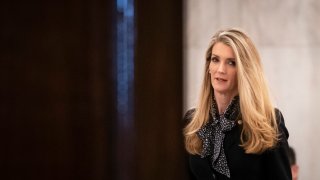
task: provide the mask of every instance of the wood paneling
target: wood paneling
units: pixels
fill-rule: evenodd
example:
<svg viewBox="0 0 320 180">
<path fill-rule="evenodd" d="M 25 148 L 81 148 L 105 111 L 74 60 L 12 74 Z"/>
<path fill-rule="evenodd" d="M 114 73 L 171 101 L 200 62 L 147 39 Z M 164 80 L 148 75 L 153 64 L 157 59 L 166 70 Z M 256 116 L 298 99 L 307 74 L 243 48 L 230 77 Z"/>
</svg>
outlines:
<svg viewBox="0 0 320 180">
<path fill-rule="evenodd" d="M 112 71 L 111 60 L 113 51 L 112 38 L 112 14 L 113 2 L 94 0 L 92 1 L 31 1 L 19 2 L 9 1 L 0 3 L 1 29 L 1 61 L 0 68 L 1 98 L 0 102 L 1 134 L 1 161 L 2 167 L 1 179 L 105 179 L 111 165 L 108 154 L 112 154 L 107 147 L 111 140 L 107 130 L 112 124 L 111 120 L 114 109 L 113 101 L 108 101 L 113 97 L 112 86 L 108 81 L 112 80 Z"/>
<path fill-rule="evenodd" d="M 136 38 L 134 69 L 133 109 L 132 126 L 128 128 L 119 125 L 119 115 L 117 115 L 116 103 L 117 91 L 114 65 L 116 54 L 116 1 L 92 0 L 68 0 L 66 1 L 28 1 L 22 2 L 6 1 L 0 3 L 1 28 L 0 91 L 1 170 L 0 179 L 15 180 L 37 179 L 56 180 L 84 179 L 88 180 L 117 179 L 121 180 L 134 179 L 141 180 L 186 179 L 182 131 L 182 1 L 161 0 L 151 1 L 135 0 Z"/>
</svg>

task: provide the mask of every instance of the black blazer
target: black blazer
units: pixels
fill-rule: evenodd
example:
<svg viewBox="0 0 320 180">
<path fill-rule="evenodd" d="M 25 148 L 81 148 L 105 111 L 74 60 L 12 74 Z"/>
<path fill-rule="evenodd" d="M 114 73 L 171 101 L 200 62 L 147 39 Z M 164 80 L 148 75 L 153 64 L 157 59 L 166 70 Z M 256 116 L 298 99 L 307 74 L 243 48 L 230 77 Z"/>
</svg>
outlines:
<svg viewBox="0 0 320 180">
<path fill-rule="evenodd" d="M 268 150 L 263 153 L 259 155 L 255 154 L 246 154 L 243 148 L 239 146 L 240 142 L 241 127 L 242 126 L 238 125 L 230 131 L 225 134 L 224 145 L 225 152 L 227 160 L 231 175 L 231 180 L 291 180 L 291 170 L 287 154 L 288 150 L 288 144 L 287 140 L 289 136 L 287 129 L 286 129 L 283 117 L 280 111 L 276 109 L 277 121 L 279 122 L 280 140 L 276 147 L 272 149 Z M 190 178 L 193 180 L 227 180 L 227 177 L 219 173 L 214 171 L 211 165 L 209 158 L 202 158 L 198 155 L 192 155 L 188 155 L 189 166 L 193 177 Z M 187 112 L 184 118 L 185 122 L 189 122 L 192 115 L 194 109 Z"/>
</svg>

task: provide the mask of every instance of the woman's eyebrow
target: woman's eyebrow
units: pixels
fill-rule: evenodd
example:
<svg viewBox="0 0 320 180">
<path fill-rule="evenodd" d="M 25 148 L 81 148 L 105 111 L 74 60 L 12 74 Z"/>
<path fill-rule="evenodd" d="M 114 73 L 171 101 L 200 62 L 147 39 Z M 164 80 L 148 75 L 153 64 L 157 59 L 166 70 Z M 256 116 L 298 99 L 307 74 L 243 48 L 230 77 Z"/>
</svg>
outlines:
<svg viewBox="0 0 320 180">
<path fill-rule="evenodd" d="M 214 57 L 220 58 L 218 55 L 211 53 L 211 58 Z M 234 58 L 227 58 L 227 60 L 230 60 L 234 61 L 236 59 Z"/>
<path fill-rule="evenodd" d="M 219 57 L 219 56 L 212 53 L 211 56 L 212 57 Z"/>
</svg>

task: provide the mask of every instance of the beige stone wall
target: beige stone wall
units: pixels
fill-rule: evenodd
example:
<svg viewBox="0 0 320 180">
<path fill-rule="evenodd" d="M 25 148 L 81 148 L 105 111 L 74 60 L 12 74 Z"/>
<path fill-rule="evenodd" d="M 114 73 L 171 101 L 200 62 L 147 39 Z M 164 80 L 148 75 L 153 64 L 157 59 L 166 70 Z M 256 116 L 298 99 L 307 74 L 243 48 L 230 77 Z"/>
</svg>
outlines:
<svg viewBox="0 0 320 180">
<path fill-rule="evenodd" d="M 249 34 L 256 44 L 261 55 L 265 71 L 275 103 L 279 109 L 283 112 L 290 135 L 289 142 L 296 150 L 298 162 L 300 166 L 300 179 L 316 180 L 320 179 L 320 83 L 320 1 L 316 0 L 281 0 L 283 1 L 274 0 L 265 1 L 253 0 L 186 0 L 184 10 L 184 40 L 185 70 L 184 74 L 185 94 L 185 110 L 195 105 L 203 75 L 204 58 L 204 54 L 211 36 L 220 28 L 235 27 L 241 28 Z"/>
</svg>

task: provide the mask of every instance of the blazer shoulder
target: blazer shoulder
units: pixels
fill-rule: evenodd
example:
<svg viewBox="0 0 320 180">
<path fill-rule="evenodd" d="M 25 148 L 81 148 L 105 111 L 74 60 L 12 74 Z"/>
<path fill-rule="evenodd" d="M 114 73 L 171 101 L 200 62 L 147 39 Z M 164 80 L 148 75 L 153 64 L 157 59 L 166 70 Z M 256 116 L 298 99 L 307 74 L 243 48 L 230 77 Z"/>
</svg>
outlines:
<svg viewBox="0 0 320 180">
<path fill-rule="evenodd" d="M 283 137 L 287 139 L 289 138 L 289 133 L 286 127 L 284 118 L 281 112 L 278 108 L 275 108 L 275 114 L 278 125 L 279 130 L 280 134 L 280 137 Z"/>
</svg>

